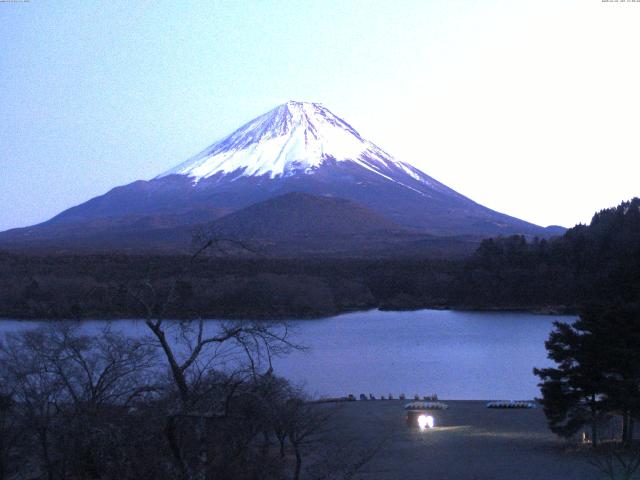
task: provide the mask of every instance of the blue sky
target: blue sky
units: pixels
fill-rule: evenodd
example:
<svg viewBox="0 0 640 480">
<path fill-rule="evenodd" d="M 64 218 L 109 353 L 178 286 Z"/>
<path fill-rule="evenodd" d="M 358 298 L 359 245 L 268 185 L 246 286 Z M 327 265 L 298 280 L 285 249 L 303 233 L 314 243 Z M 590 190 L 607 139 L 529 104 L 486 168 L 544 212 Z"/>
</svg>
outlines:
<svg viewBox="0 0 640 480">
<path fill-rule="evenodd" d="M 0 230 L 42 222 L 62 210 L 136 179 L 148 179 L 179 163 L 248 120 L 290 99 L 320 102 L 353 125 L 361 134 L 401 160 L 409 161 L 452 188 L 492 208 L 542 225 L 587 222 L 594 211 L 640 194 L 638 175 L 640 171 L 640 68 L 636 58 L 640 40 L 640 3 L 604 3 L 599 0 L 471 1 L 266 1 L 182 2 L 164 0 L 95 2 L 32 1 L 0 5 Z"/>
</svg>

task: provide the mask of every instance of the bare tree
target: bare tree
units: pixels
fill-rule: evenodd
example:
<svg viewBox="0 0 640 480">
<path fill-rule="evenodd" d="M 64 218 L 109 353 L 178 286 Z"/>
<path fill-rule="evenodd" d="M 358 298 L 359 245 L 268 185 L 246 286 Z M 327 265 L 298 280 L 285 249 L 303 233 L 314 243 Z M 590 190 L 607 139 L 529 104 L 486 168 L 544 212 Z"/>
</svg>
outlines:
<svg viewBox="0 0 640 480">
<path fill-rule="evenodd" d="M 327 425 L 331 412 L 325 405 L 314 405 L 307 402 L 302 398 L 294 396 L 286 401 L 285 408 L 282 409 L 281 416 L 285 426 L 284 430 L 293 448 L 295 457 L 294 480 L 299 480 L 301 474 L 303 455 L 303 449 L 310 444 L 318 442 Z"/>
<path fill-rule="evenodd" d="M 197 250 L 174 280 L 164 297 L 149 280 L 145 281 L 132 290 L 132 296 L 145 312 L 145 323 L 160 347 L 169 370 L 171 379 L 178 396 L 178 402 L 170 407 L 166 415 L 165 435 L 175 462 L 184 479 L 205 479 L 211 462 L 207 434 L 211 425 L 228 417 L 231 399 L 237 392 L 237 387 L 248 379 L 255 381 L 266 372 L 272 372 L 272 357 L 300 347 L 290 342 L 288 326 L 283 323 L 236 321 L 206 322 L 201 317 L 188 321 L 173 321 L 166 318 L 168 312 L 183 299 L 180 290 L 184 275 L 191 269 L 197 258 L 210 248 L 222 255 L 227 253 L 229 245 L 237 246 L 238 242 L 221 239 L 208 241 Z M 183 438 L 178 432 L 185 429 L 188 424 L 196 439 L 197 448 L 183 448 Z M 225 371 L 226 385 L 212 385 L 210 372 Z"/>
<path fill-rule="evenodd" d="M 70 323 L 56 323 L 35 329 L 7 335 L 0 346 L 0 370 L 4 387 L 10 389 L 13 402 L 13 418 L 17 420 L 31 444 L 26 446 L 31 453 L 37 452 L 37 456 L 25 455 L 30 461 L 27 468 L 44 472 L 47 479 L 66 478 L 77 475 L 86 478 L 100 478 L 100 473 L 108 469 L 113 453 L 113 439 L 117 437 L 122 423 L 118 421 L 135 402 L 156 389 L 149 382 L 154 353 L 149 347 L 138 341 L 110 331 L 106 329 L 93 336 L 81 334 L 78 325 Z"/>
<path fill-rule="evenodd" d="M 18 425 L 15 413 L 15 402 L 12 397 L 12 393 L 6 393 L 0 392 L 0 480 L 5 480 L 11 478 L 15 473 L 18 468 L 19 463 L 18 454 L 18 445 L 22 438 L 22 432 Z"/>
</svg>

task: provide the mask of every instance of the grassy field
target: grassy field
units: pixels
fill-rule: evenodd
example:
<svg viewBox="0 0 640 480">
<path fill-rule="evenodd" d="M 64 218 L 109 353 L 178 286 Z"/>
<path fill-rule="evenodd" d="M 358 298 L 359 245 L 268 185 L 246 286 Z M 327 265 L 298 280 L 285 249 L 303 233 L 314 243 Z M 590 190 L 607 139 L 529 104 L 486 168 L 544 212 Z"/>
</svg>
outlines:
<svg viewBox="0 0 640 480">
<path fill-rule="evenodd" d="M 542 409 L 487 409 L 485 401 L 448 401 L 449 410 L 433 412 L 436 428 L 422 432 L 407 425 L 403 407 L 406 402 L 396 400 L 392 401 L 360 401 L 346 403 L 338 407 L 333 418 L 335 429 L 332 434 L 345 438 L 353 445 L 370 445 L 379 439 L 385 444 L 359 471 L 356 478 L 376 480 L 389 479 L 431 479 L 478 480 L 482 479 L 503 480 L 520 480 L 547 479 L 578 480 L 602 478 L 598 471 L 588 462 L 589 449 L 581 449 L 558 438 L 548 431 Z"/>
</svg>

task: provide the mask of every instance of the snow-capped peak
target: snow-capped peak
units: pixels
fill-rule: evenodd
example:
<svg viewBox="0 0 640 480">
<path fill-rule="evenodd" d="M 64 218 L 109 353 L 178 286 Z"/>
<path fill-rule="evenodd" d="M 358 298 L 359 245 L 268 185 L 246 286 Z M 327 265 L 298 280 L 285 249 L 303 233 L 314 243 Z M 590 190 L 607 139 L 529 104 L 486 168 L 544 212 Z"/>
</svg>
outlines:
<svg viewBox="0 0 640 480">
<path fill-rule="evenodd" d="M 267 175 L 271 178 L 279 176 L 289 176 L 299 173 L 312 173 L 327 160 L 354 162 L 371 171 L 386 177 L 391 165 L 404 171 L 415 178 L 421 180 L 419 171 L 407 164 L 399 162 L 367 140 L 363 139 L 354 128 L 319 103 L 289 101 L 247 123 L 227 137 L 217 142 L 185 162 L 159 176 L 163 177 L 172 174 L 187 175 L 197 181 L 220 173 L 227 174 L 233 173 L 238 176 L 258 176 Z"/>
</svg>

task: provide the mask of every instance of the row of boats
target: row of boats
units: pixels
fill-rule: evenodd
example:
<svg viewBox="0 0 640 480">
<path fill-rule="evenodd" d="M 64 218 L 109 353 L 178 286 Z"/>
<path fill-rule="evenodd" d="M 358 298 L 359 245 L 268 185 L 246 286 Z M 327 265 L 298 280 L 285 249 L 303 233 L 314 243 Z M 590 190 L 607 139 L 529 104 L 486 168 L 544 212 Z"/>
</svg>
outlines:
<svg viewBox="0 0 640 480">
<path fill-rule="evenodd" d="M 531 409 L 537 407 L 534 401 L 529 401 L 497 400 L 499 401 L 491 401 L 486 404 L 486 408 L 524 409 Z M 405 410 L 443 410 L 448 409 L 448 405 L 442 402 L 435 401 L 415 401 L 405 405 Z"/>
<path fill-rule="evenodd" d="M 405 405 L 405 410 L 444 410 L 448 409 L 448 405 L 442 402 L 436 401 L 415 401 Z"/>
<path fill-rule="evenodd" d="M 429 401 L 437 401 L 439 397 L 435 394 L 427 396 L 423 396 L 421 400 L 419 395 L 414 395 L 414 401 L 420 401 L 418 400 Z M 360 394 L 359 399 L 364 401 L 365 400 L 378 400 L 373 394 L 369 394 L 368 396 L 364 394 Z M 379 400 L 396 400 L 395 399 L 392 393 L 387 396 L 383 395 L 379 396 Z M 350 394 L 347 398 L 347 400 L 354 401 L 356 396 Z M 399 400 L 406 400 L 405 394 L 400 394 L 398 397 Z"/>
<path fill-rule="evenodd" d="M 414 395 L 414 401 L 405 405 L 405 410 L 443 410 L 448 408 L 448 404 L 438 401 L 438 395 L 434 394 L 429 396 L 423 396 L 421 400 L 418 395 Z M 535 401 L 523 400 L 519 401 L 509 400 L 496 400 L 490 401 L 486 404 L 486 408 L 508 409 L 532 409 L 537 407 Z M 378 399 L 372 394 L 367 395 L 361 393 L 359 397 L 360 401 L 379 400 L 396 400 L 391 393 L 387 396 L 381 395 Z M 354 401 L 356 400 L 355 396 L 351 394 L 347 397 L 340 398 L 341 400 Z M 405 394 L 401 394 L 398 398 L 400 400 L 406 400 Z"/>
<path fill-rule="evenodd" d="M 487 408 L 508 408 L 506 409 L 515 408 L 519 408 L 530 409 L 535 408 L 536 404 L 532 401 L 520 401 L 502 400 L 497 401 L 491 401 L 486 404 Z"/>
</svg>

